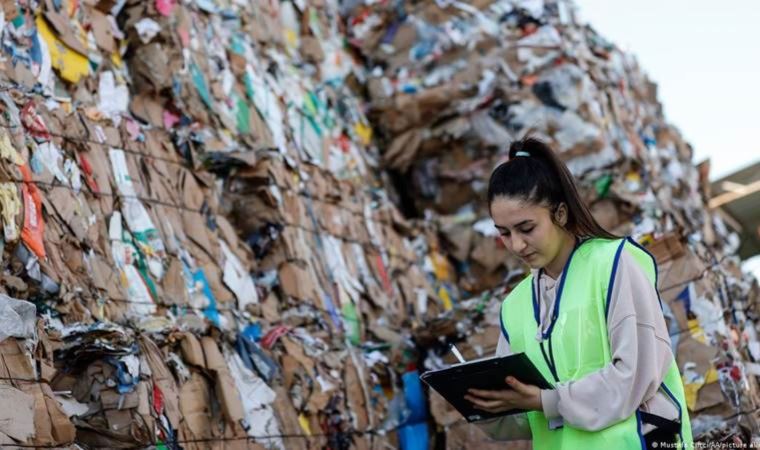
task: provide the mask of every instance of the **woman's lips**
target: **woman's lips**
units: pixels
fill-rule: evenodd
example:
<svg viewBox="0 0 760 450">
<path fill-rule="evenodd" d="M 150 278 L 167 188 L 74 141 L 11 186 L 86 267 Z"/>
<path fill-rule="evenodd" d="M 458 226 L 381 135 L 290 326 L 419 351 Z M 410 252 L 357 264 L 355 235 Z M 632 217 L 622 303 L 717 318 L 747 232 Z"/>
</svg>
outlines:
<svg viewBox="0 0 760 450">
<path fill-rule="evenodd" d="M 536 256 L 536 252 L 532 252 L 534 253 L 531 253 L 522 257 L 523 259 L 528 260 L 529 260 Z"/>
</svg>

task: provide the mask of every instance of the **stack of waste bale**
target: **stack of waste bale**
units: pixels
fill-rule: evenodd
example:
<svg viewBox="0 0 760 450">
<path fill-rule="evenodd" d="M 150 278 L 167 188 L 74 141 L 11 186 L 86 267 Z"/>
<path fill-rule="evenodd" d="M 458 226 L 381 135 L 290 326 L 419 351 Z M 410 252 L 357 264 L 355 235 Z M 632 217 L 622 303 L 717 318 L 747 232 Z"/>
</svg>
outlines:
<svg viewBox="0 0 760 450">
<path fill-rule="evenodd" d="M 741 275 L 733 255 L 739 242 L 705 206 L 706 168 L 693 168 L 690 148 L 663 117 L 655 88 L 630 57 L 575 20 L 572 4 L 547 1 L 407 2 L 320 1 L 233 2 L 218 0 L 107 0 L 26 2 L 4 1 L 0 10 L 0 160 L 1 262 L 0 391 L 4 403 L 16 405 L 0 423 L 0 444 L 70 448 L 138 448 L 157 444 L 169 448 L 427 448 L 430 436 L 452 449 L 487 443 L 436 398 L 427 399 L 418 381 L 419 370 L 453 362 L 439 349 L 458 339 L 467 358 L 492 354 L 498 334 L 497 305 L 525 269 L 500 246 L 482 201 L 487 177 L 513 139 L 529 133 L 551 140 L 577 175 L 597 218 L 609 229 L 647 243 L 660 262 L 662 295 L 698 432 L 726 437 L 755 428 L 753 415 L 760 348 L 754 326 L 757 289 Z M 728 428 L 716 427 L 728 415 Z"/>
<path fill-rule="evenodd" d="M 738 239 L 706 205 L 708 165 L 694 166 L 691 147 L 664 117 L 656 88 L 634 59 L 578 20 L 575 4 L 561 0 L 514 1 L 486 0 L 470 2 L 450 1 L 388 2 L 356 1 L 344 3 L 348 38 L 366 65 L 365 95 L 379 145 L 381 162 L 393 184 L 392 194 L 408 218 L 426 218 L 440 231 L 444 252 L 455 270 L 446 281 L 461 293 L 445 314 L 420 326 L 414 334 L 420 344 L 432 348 L 426 363 L 428 369 L 455 362 L 441 341 L 464 340 L 465 357 L 492 355 L 498 335 L 498 304 L 525 269 L 501 247 L 485 202 L 487 179 L 492 169 L 505 160 L 509 142 L 530 135 L 547 140 L 567 164 L 581 185 L 581 193 L 599 223 L 617 235 L 630 235 L 653 253 L 659 263 L 659 286 L 673 346 L 684 379 L 695 436 L 704 436 L 727 421 L 726 435 L 757 434 L 758 361 L 754 282 L 741 273 L 736 255 Z M 462 419 L 434 397 L 431 411 L 450 448 L 464 447 L 468 439 L 480 447 L 484 437 L 472 428 L 460 426 Z"/>
<path fill-rule="evenodd" d="M 0 73 L 0 126 L 3 308 L 2 362 L 2 400 L 23 406 L 0 425 L 2 445 L 40 445 L 99 448 L 136 448 L 161 444 L 168 448 L 387 448 L 410 436 L 409 420 L 425 426 L 426 410 L 408 406 L 425 404 L 414 369 L 417 360 L 410 329 L 443 311 L 441 296 L 456 290 L 435 283 L 434 269 L 446 263 L 432 228 L 406 221 L 385 192 L 371 126 L 350 86 L 357 86 L 363 70 L 344 49 L 340 11 L 332 2 L 105 1 L 3 2 L 2 21 L 3 58 Z"/>
</svg>

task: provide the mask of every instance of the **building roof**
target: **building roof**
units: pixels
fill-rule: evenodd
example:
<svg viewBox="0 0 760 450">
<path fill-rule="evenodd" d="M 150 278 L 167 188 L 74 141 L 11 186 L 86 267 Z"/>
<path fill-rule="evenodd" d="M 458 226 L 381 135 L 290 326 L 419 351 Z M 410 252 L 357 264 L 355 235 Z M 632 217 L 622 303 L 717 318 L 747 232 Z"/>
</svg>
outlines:
<svg viewBox="0 0 760 450">
<path fill-rule="evenodd" d="M 739 251 L 739 256 L 744 260 L 760 253 L 760 160 L 740 170 L 711 183 L 712 197 L 710 201 L 710 208 L 719 208 L 727 223 L 739 233 L 742 241 Z"/>
</svg>

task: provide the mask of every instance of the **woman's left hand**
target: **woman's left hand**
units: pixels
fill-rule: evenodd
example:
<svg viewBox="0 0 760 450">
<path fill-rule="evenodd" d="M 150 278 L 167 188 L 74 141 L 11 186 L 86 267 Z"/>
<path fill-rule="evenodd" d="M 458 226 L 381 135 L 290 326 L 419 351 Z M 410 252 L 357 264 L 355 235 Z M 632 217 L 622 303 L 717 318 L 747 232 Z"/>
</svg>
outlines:
<svg viewBox="0 0 760 450">
<path fill-rule="evenodd" d="M 506 377 L 506 384 L 510 387 L 503 390 L 489 390 L 469 389 L 465 399 L 469 401 L 477 408 L 484 411 L 497 414 L 503 412 L 513 409 L 536 410 L 542 411 L 541 394 L 541 389 L 533 385 L 524 384 L 513 377 Z"/>
</svg>

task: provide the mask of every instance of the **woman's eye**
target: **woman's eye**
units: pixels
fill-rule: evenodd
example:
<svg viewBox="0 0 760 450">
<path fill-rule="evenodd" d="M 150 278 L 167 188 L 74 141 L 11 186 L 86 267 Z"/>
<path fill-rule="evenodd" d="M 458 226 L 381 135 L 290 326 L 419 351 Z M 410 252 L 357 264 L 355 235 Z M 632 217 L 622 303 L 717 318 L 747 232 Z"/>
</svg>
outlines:
<svg viewBox="0 0 760 450">
<path fill-rule="evenodd" d="M 531 227 L 531 228 L 521 230 L 522 233 L 527 234 L 531 232 L 535 229 L 535 227 Z"/>
</svg>

